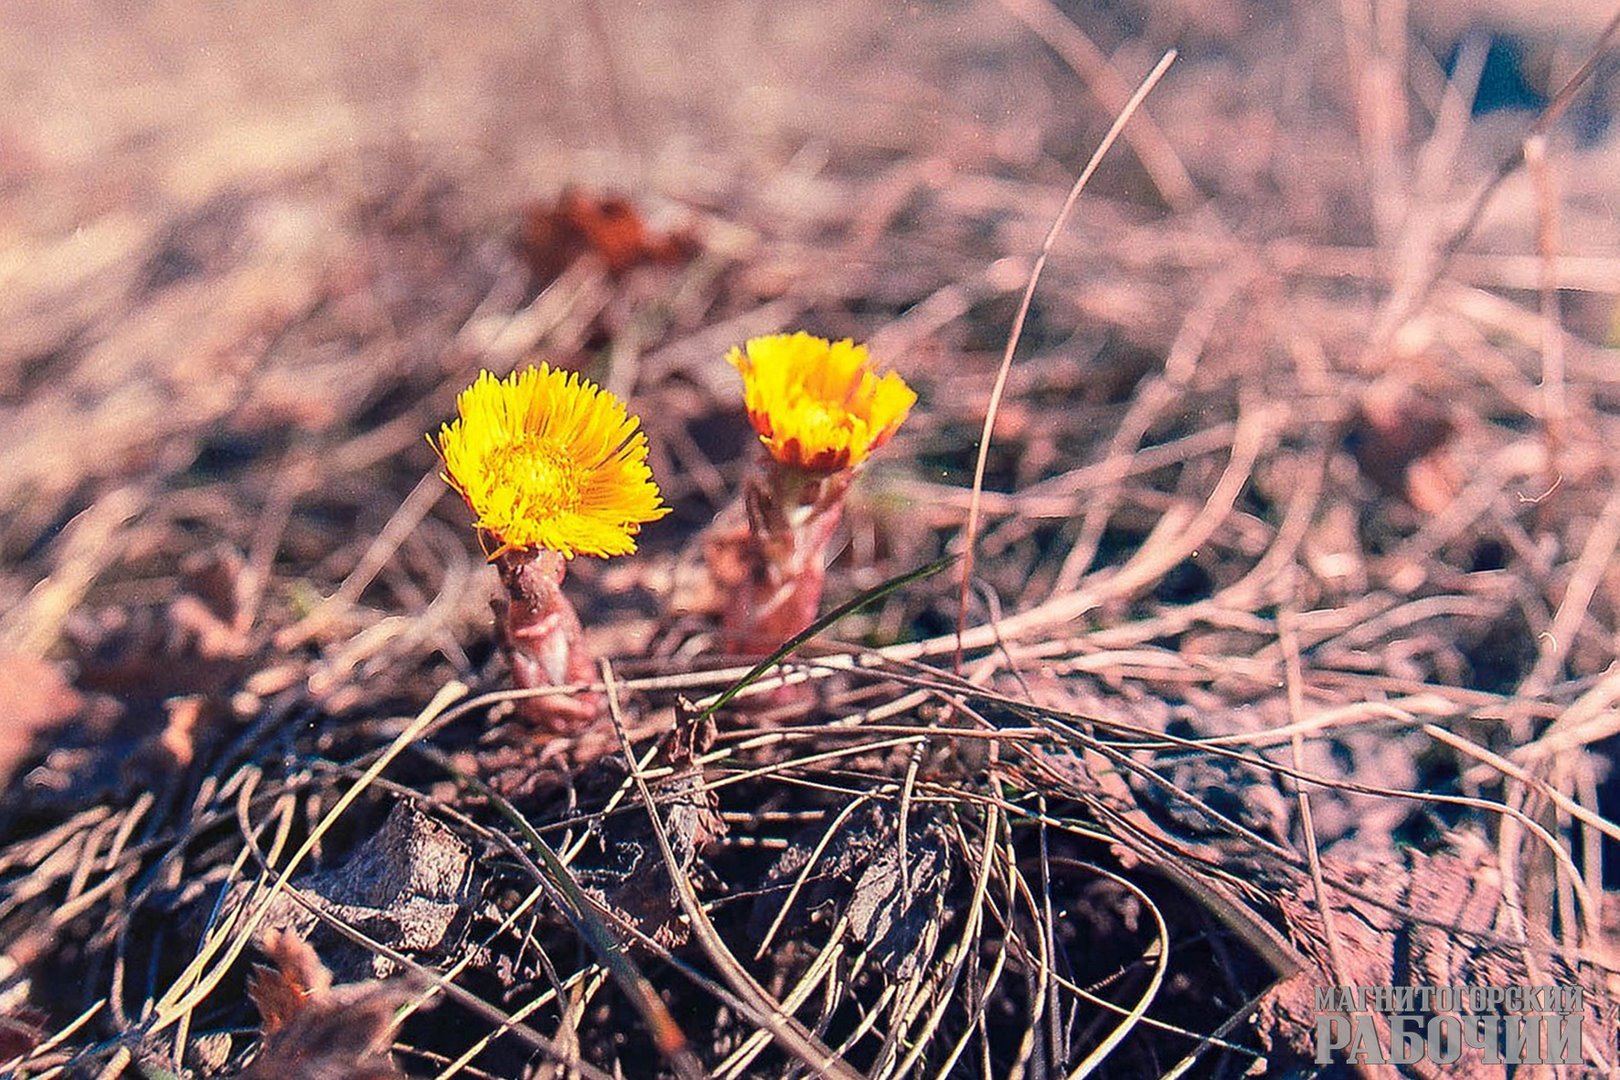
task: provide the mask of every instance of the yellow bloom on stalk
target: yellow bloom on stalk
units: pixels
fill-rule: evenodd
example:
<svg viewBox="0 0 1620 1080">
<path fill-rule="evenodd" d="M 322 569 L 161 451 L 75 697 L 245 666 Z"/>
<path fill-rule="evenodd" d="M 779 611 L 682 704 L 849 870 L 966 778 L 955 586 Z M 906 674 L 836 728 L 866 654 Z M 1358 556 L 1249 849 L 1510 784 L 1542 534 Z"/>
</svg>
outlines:
<svg viewBox="0 0 1620 1080">
<path fill-rule="evenodd" d="M 639 526 L 668 514 L 647 464 L 647 437 L 616 396 L 573 374 L 542 365 L 499 379 L 486 370 L 458 398 L 459 419 L 444 425 L 434 445 L 445 463 L 443 478 L 462 496 L 476 517 L 475 527 L 486 531 L 500 544 L 492 558 L 512 549 L 545 548 L 570 558 L 577 553 L 603 557 L 634 552 Z"/>
<path fill-rule="evenodd" d="M 891 439 L 918 398 L 898 373 L 876 374 L 865 346 L 846 339 L 835 343 L 800 332 L 751 339 L 744 349 L 733 348 L 727 359 L 744 377 L 746 407 L 751 423 L 776 461 L 812 471 L 831 473 L 860 465 L 870 453 Z"/>
</svg>

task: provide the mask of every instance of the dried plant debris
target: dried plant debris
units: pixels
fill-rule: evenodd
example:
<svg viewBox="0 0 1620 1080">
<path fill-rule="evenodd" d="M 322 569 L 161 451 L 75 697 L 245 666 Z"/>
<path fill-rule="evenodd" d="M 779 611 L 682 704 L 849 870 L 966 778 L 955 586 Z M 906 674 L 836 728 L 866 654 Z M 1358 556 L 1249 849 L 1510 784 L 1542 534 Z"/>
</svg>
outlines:
<svg viewBox="0 0 1620 1080">
<path fill-rule="evenodd" d="M 810 926 L 842 925 L 844 936 L 892 978 L 904 982 L 929 960 L 941 928 L 941 917 L 955 862 L 944 825 L 929 812 L 917 813 L 908 821 L 904 846 L 900 842 L 900 824 L 894 804 L 869 799 L 852 814 L 809 827 L 795 837 L 770 869 L 762 890 L 754 902 L 749 931 L 762 952 L 777 943 L 800 937 Z"/>
<path fill-rule="evenodd" d="M 458 947 L 468 922 L 469 906 L 479 891 L 476 863 L 467 842 L 408 802 L 397 802 L 380 828 L 354 848 L 338 866 L 294 879 L 299 899 L 278 895 L 265 919 L 268 926 L 282 928 L 322 944 L 339 973 L 353 978 L 390 976 L 398 971 L 393 960 L 358 946 L 322 926 L 323 921 L 310 907 L 398 951 L 431 958 L 449 955 Z M 237 896 L 247 895 L 244 887 L 236 889 Z"/>
<path fill-rule="evenodd" d="M 405 983 L 372 981 L 334 985 L 332 975 L 307 943 L 290 931 L 270 931 L 261 946 L 273 966 L 255 966 L 247 990 L 260 1013 L 261 1044 L 256 1056 L 240 1076 L 246 1080 L 405 1080 L 388 1053 L 398 1008 L 413 996 Z"/>
<path fill-rule="evenodd" d="M 536 203 L 526 211 L 521 248 L 534 274 L 543 284 L 552 281 L 579 256 L 589 253 L 599 258 L 610 274 L 621 275 L 640 264 L 677 264 L 693 257 L 699 248 L 690 231 L 659 232 L 649 227 L 633 203 L 619 194 L 593 196 L 575 187 L 567 187 L 552 204 Z"/>
</svg>

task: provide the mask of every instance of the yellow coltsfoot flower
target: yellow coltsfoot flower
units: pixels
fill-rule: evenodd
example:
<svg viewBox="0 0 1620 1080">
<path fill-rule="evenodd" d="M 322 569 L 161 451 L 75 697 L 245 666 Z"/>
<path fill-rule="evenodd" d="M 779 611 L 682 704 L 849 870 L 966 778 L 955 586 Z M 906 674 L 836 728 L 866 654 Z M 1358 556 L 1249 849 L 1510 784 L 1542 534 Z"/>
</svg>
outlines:
<svg viewBox="0 0 1620 1080">
<path fill-rule="evenodd" d="M 443 477 L 464 499 L 476 518 L 475 524 L 498 545 L 489 560 L 497 564 L 507 598 L 496 603 L 500 643 L 510 663 L 513 683 L 518 689 L 553 690 L 572 685 L 574 690 L 519 698 L 515 706 L 521 717 L 550 734 L 578 733 L 591 725 L 599 714 L 600 696 L 582 685 L 594 681 L 595 671 L 577 614 L 562 590 L 566 561 L 577 553 L 604 557 L 633 552 L 639 527 L 668 513 L 649 471 L 647 437 L 616 396 L 573 374 L 542 364 L 500 379 L 486 370 L 458 399 L 459 418 L 443 426 L 434 445 L 445 465 Z"/>
<path fill-rule="evenodd" d="M 801 332 L 754 338 L 743 348 L 733 348 L 727 358 L 744 378 L 745 404 L 750 421 L 775 461 L 815 473 L 833 473 L 857 467 L 895 434 L 918 397 L 897 373 L 876 374 L 866 347 L 847 340 L 833 342 Z"/>
<path fill-rule="evenodd" d="M 499 544 L 491 559 L 511 551 L 542 548 L 571 559 L 575 553 L 604 557 L 634 552 L 640 525 L 668 514 L 647 464 L 648 439 L 617 397 L 574 374 L 542 364 L 500 379 L 486 370 L 458 399 L 459 419 L 444 425 L 434 445 L 446 465 L 443 478 L 461 495 L 476 517 L 475 525 Z"/>
<path fill-rule="evenodd" d="M 897 373 L 878 374 L 866 347 L 847 340 L 835 342 L 801 332 L 756 338 L 729 352 L 728 360 L 743 376 L 745 409 L 766 450 L 747 477 L 740 501 L 723 512 L 703 537 L 703 555 L 711 588 L 706 609 L 719 616 L 722 648 L 735 654 L 764 655 L 810 625 L 818 615 L 831 543 L 842 515 L 844 498 L 857 471 L 871 453 L 891 439 L 917 401 L 917 395 Z"/>
</svg>

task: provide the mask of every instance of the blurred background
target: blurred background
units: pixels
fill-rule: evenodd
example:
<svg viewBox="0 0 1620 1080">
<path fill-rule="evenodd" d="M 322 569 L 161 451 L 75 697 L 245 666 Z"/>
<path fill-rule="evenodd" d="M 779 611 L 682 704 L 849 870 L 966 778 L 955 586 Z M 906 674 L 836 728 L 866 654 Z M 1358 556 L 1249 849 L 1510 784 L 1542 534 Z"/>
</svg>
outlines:
<svg viewBox="0 0 1620 1080">
<path fill-rule="evenodd" d="M 1313 714 L 1354 718 L 1307 747 L 1306 766 L 1333 781 L 1304 825 L 1279 774 L 1212 757 L 1164 763 L 1164 774 L 1263 835 L 1432 875 L 1442 907 L 1500 865 L 1521 872 L 1529 916 L 1574 942 L 1572 886 L 1544 853 L 1450 841 L 1478 825 L 1458 805 L 1371 798 L 1356 783 L 1527 801 L 1525 790 L 1418 730 L 1429 718 L 1519 762 L 1595 815 L 1614 817 L 1620 623 L 1620 319 L 1620 61 L 1604 4 L 1493 0 L 991 0 L 771 2 L 179 3 L 161 0 L 0 1 L 0 735 L 3 998 L 17 955 L 35 957 L 33 1000 L 62 1025 L 102 991 L 110 947 L 63 910 L 151 930 L 147 993 L 160 984 L 163 932 L 197 895 L 144 893 L 124 909 L 122 887 L 165 842 L 203 879 L 227 860 L 190 843 L 186 810 L 244 763 L 318 761 L 383 745 L 447 680 L 485 677 L 495 581 L 426 441 L 477 373 L 546 359 L 581 371 L 629 399 L 651 435 L 655 475 L 677 512 L 645 530 L 636 559 L 574 561 L 569 581 L 597 650 L 646 675 L 704 664 L 705 645 L 664 614 L 693 564 L 688 542 L 732 496 L 752 443 L 725 350 L 753 335 L 796 329 L 862 340 L 920 390 L 917 412 L 856 485 L 828 596 L 838 601 L 960 545 L 981 427 L 1026 281 L 1069 188 L 1136 86 L 1170 48 L 1178 57 L 1093 178 L 1055 243 L 1025 324 L 989 455 L 970 626 L 1005 616 L 1007 668 L 986 679 L 1008 695 L 1191 738 L 1249 738 L 1280 761 L 1292 677 Z M 958 593 L 943 577 L 840 624 L 837 637 L 947 662 Z M 48 862 L 68 834 L 91 846 L 105 804 L 157 838 L 93 873 Z M 1599 899 L 1620 881 L 1612 841 L 1539 805 Z M 729 852 L 741 894 L 757 885 L 775 834 Z M 1124 940 L 1125 901 L 1096 904 L 1088 940 Z M 1581 949 L 1613 949 L 1613 893 L 1603 922 L 1581 923 Z M 1203 942 L 1210 920 L 1182 905 L 1188 937 Z M 210 1022 L 252 1024 L 241 998 Z"/>
</svg>

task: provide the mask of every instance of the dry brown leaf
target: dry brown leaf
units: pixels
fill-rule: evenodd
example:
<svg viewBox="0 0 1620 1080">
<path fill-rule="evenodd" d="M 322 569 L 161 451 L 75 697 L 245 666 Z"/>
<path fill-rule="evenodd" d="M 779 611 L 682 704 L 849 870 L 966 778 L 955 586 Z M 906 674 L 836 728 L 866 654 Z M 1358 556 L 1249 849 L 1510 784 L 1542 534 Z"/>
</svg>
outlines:
<svg viewBox="0 0 1620 1080">
<path fill-rule="evenodd" d="M 648 228 L 633 205 L 626 198 L 611 195 L 596 197 L 568 187 L 561 192 L 555 205 L 538 204 L 527 212 L 522 247 L 537 278 L 546 282 L 556 277 L 575 259 L 588 251 L 598 256 L 611 274 L 618 275 L 645 263 L 674 264 L 687 260 L 698 250 L 694 238 L 682 232 L 658 234 Z"/>
<path fill-rule="evenodd" d="M 382 978 L 399 972 L 398 963 L 334 935 L 322 935 L 316 910 L 360 928 L 399 951 L 439 958 L 456 949 L 465 932 L 465 913 L 479 887 L 474 880 L 477 870 L 471 849 L 452 831 L 403 800 L 392 808 L 387 819 L 337 865 L 294 879 L 303 903 L 282 895 L 271 902 L 264 926 L 307 936 L 325 950 L 326 961 L 342 979 Z M 246 885 L 236 898 L 246 897 Z"/>
<path fill-rule="evenodd" d="M 333 986 L 331 973 L 308 944 L 291 932 L 271 931 L 263 938 L 262 949 L 275 965 L 256 965 L 248 983 L 248 993 L 260 1011 L 263 1040 L 258 1054 L 240 1077 L 245 1080 L 404 1080 L 404 1076 L 393 1063 L 388 1051 L 395 1023 L 395 1012 L 412 994 L 401 981 L 370 981 Z"/>
<path fill-rule="evenodd" d="M 17 1059 L 30 1053 L 46 1039 L 46 1031 L 43 1025 L 48 1021 L 44 1013 L 23 1005 L 8 1015 L 0 1015 L 0 1064 Z"/>
<path fill-rule="evenodd" d="M 1354 455 L 1363 473 L 1387 493 L 1402 497 L 1422 513 L 1433 514 L 1447 506 L 1461 485 L 1460 470 L 1446 450 L 1457 429 L 1444 407 L 1403 382 L 1387 381 L 1372 385 L 1363 395 L 1353 432 Z"/>
<path fill-rule="evenodd" d="M 170 632 L 179 651 L 189 651 L 209 660 L 237 659 L 246 656 L 250 650 L 249 633 L 254 614 L 255 585 L 253 572 L 237 549 L 222 544 L 210 549 L 191 553 L 181 563 L 181 592 L 169 609 Z"/>
</svg>

